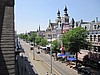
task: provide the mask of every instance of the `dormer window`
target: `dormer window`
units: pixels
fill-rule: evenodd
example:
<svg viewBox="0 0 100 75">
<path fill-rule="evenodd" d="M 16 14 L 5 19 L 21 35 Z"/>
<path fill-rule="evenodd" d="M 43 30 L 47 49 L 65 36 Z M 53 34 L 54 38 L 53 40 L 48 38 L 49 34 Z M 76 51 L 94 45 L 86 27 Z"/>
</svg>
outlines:
<svg viewBox="0 0 100 75">
<path fill-rule="evenodd" d="M 96 25 L 94 25 L 94 29 L 96 29 Z"/>
<path fill-rule="evenodd" d="M 98 25 L 97 28 L 100 29 L 100 25 Z"/>
</svg>

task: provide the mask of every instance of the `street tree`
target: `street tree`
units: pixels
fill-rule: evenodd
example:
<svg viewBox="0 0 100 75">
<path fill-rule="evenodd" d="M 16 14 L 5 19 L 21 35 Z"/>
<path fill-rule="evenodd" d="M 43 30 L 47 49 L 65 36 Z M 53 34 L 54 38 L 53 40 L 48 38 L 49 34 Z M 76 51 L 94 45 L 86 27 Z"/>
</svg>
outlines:
<svg viewBox="0 0 100 75">
<path fill-rule="evenodd" d="M 27 42 L 28 38 L 28 35 L 26 34 L 19 34 L 18 36 L 22 39 L 26 40 Z"/>
<path fill-rule="evenodd" d="M 20 33 L 22 34 L 18 34 L 19 38 L 23 39 L 24 38 L 24 34 Z"/>
<path fill-rule="evenodd" d="M 52 43 L 52 48 L 51 48 L 53 53 L 55 53 L 55 57 L 57 61 L 57 54 L 60 50 L 60 42 L 59 44 L 58 40 L 54 40 Z"/>
<path fill-rule="evenodd" d="M 41 37 L 37 35 L 35 38 L 35 42 L 38 46 L 41 41 L 42 37 Z"/>
<path fill-rule="evenodd" d="M 69 51 L 75 54 L 76 54 L 76 59 L 78 59 L 77 51 L 78 52 L 79 52 L 81 47 L 85 44 L 86 40 L 86 35 L 87 31 L 83 28 L 79 26 L 79 27 L 73 29 L 66 33 L 62 36 L 62 41 L 64 45 L 68 50 Z M 76 61 L 76 65 L 77 67 L 77 63 Z"/>
<path fill-rule="evenodd" d="M 45 46 L 49 43 L 48 42 L 46 39 L 42 38 L 40 44 L 41 46 Z"/>
<path fill-rule="evenodd" d="M 33 42 L 35 46 L 35 40 L 35 39 L 37 35 L 36 32 L 32 32 L 29 37 L 31 42 Z"/>
</svg>

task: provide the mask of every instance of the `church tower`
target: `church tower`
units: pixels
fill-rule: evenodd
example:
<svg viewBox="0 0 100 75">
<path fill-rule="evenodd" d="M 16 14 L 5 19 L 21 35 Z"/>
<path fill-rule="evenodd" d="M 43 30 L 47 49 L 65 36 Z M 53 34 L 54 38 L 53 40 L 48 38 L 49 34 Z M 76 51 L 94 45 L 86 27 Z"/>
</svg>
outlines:
<svg viewBox="0 0 100 75">
<path fill-rule="evenodd" d="M 40 30 L 40 24 L 39 26 L 39 32 Z"/>
<path fill-rule="evenodd" d="M 63 30 L 62 28 L 63 32 L 64 33 L 65 33 L 69 31 L 70 30 L 69 21 L 69 16 L 67 12 L 68 9 L 67 8 L 65 4 L 64 12 L 64 16 L 62 18 L 62 26 Z"/>
<path fill-rule="evenodd" d="M 68 23 L 69 25 L 69 17 L 67 11 L 68 10 L 66 6 L 66 4 L 64 10 L 64 15 L 62 19 L 63 23 Z"/>
<path fill-rule="evenodd" d="M 57 16 L 56 23 L 59 24 L 57 23 L 61 22 L 60 10 L 58 8 Z"/>
</svg>

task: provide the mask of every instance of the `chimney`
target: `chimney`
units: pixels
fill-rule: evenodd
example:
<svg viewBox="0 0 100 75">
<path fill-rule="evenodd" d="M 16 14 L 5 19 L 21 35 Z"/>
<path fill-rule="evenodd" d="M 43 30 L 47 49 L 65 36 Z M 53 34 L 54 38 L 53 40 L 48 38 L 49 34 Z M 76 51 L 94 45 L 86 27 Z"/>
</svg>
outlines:
<svg viewBox="0 0 100 75">
<path fill-rule="evenodd" d="M 49 23 L 51 23 L 51 20 L 49 18 Z"/>
<path fill-rule="evenodd" d="M 98 22 L 98 17 L 96 17 L 96 22 Z"/>
<path fill-rule="evenodd" d="M 81 24 L 83 22 L 82 18 L 81 20 Z"/>
</svg>

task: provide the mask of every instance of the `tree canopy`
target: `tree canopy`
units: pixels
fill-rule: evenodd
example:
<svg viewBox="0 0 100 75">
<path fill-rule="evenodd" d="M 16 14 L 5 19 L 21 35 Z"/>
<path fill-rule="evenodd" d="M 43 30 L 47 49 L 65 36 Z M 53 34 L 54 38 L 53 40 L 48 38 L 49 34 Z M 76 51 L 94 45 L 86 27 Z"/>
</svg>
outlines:
<svg viewBox="0 0 100 75">
<path fill-rule="evenodd" d="M 69 31 L 62 36 L 62 41 L 66 49 L 67 47 L 68 51 L 70 51 L 74 52 L 74 53 L 79 51 L 82 46 L 83 46 L 86 41 L 86 35 L 87 31 L 83 28 L 82 27 L 79 27 L 75 28 Z"/>
<path fill-rule="evenodd" d="M 60 43 L 59 44 L 58 40 L 54 40 L 52 43 L 52 51 L 55 52 L 55 53 L 59 51 Z"/>
<path fill-rule="evenodd" d="M 47 40 L 42 38 L 40 44 L 41 46 L 45 46 L 49 43 L 48 42 Z"/>
<path fill-rule="evenodd" d="M 38 46 L 41 41 L 42 39 L 43 38 L 37 35 L 35 39 L 35 42 Z"/>
</svg>

